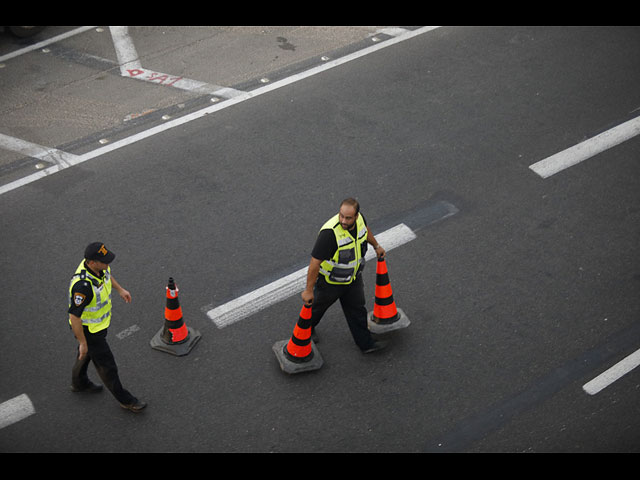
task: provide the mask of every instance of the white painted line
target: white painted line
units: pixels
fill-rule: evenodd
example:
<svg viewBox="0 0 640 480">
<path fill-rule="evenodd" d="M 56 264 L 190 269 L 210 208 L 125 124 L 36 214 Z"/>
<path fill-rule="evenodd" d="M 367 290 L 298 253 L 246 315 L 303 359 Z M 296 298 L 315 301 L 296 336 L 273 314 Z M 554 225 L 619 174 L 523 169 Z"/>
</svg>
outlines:
<svg viewBox="0 0 640 480">
<path fill-rule="evenodd" d="M 131 326 L 122 331 L 117 334 L 116 335 L 117 338 L 121 340 L 127 337 L 132 335 L 136 332 L 140 330 L 140 327 L 135 324 Z"/>
<path fill-rule="evenodd" d="M 640 117 L 637 117 L 587 140 L 538 162 L 528 167 L 543 178 L 547 178 L 561 171 L 577 164 L 585 160 L 619 144 L 639 134 L 640 134 Z"/>
<path fill-rule="evenodd" d="M 126 69 L 138 69 L 142 68 L 137 51 L 128 33 L 128 26 L 109 26 L 120 69 L 122 75 L 126 77 Z"/>
<path fill-rule="evenodd" d="M 163 86 L 167 86 L 191 92 L 206 94 L 213 94 L 221 96 L 225 98 L 230 98 L 241 93 L 231 88 L 213 85 L 179 76 L 164 73 L 151 70 L 143 67 L 133 41 L 129 35 L 127 26 L 109 26 L 120 69 L 121 76 Z"/>
<path fill-rule="evenodd" d="M 640 349 L 639 349 L 589 382 L 583 386 L 583 390 L 590 395 L 594 395 L 596 394 L 635 368 L 640 364 Z"/>
<path fill-rule="evenodd" d="M 35 44 L 10 53 L 0 57 L 0 63 L 7 60 L 21 55 L 41 48 L 73 36 L 98 27 L 92 26 L 83 26 L 78 28 Z"/>
<path fill-rule="evenodd" d="M 129 137 L 81 155 L 77 156 L 73 164 L 78 164 L 111 152 L 168 130 L 182 125 L 218 111 L 310 77 L 367 55 L 376 51 L 439 28 L 435 26 L 426 26 L 389 39 L 340 58 L 322 64 L 305 71 L 255 89 L 251 91 L 237 94 L 226 100 L 159 125 L 133 135 Z M 0 195 L 62 170 L 64 167 L 54 166 L 7 184 L 0 187 Z"/>
<path fill-rule="evenodd" d="M 36 158 L 61 167 L 65 168 L 76 163 L 78 159 L 77 155 L 68 153 L 52 148 L 45 147 L 19 139 L 5 135 L 0 133 L 0 148 L 18 153 L 25 156 Z"/>
<path fill-rule="evenodd" d="M 170 75 L 140 67 L 121 69 L 121 76 L 131 78 L 162 86 L 171 87 L 195 93 L 216 95 L 225 98 L 230 98 L 242 94 L 243 92 L 227 87 L 209 84 L 179 76 Z"/>
<path fill-rule="evenodd" d="M 386 34 L 390 36 L 396 36 L 405 34 L 409 31 L 407 29 L 399 27 L 388 27 L 386 28 L 379 29 L 375 32 L 377 33 Z"/>
<path fill-rule="evenodd" d="M 35 413 L 35 409 L 27 394 L 23 394 L 10 400 L 3 402 L 0 406 L 0 429 L 17 422 Z"/>
<path fill-rule="evenodd" d="M 305 289 L 308 266 L 269 284 L 208 311 L 207 316 L 220 328 L 230 325 L 303 291 Z M 377 241 L 384 247 L 387 252 L 416 238 L 415 233 L 404 224 L 400 224 L 375 236 Z M 375 253 L 370 248 L 364 258 L 369 261 L 375 257 Z"/>
</svg>

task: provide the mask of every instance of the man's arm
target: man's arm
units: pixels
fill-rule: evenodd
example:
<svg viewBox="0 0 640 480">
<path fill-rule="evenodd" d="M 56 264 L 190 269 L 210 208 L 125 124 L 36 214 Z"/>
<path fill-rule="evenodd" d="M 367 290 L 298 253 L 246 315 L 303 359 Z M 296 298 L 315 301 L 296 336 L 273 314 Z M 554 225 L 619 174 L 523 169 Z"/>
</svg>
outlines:
<svg viewBox="0 0 640 480">
<path fill-rule="evenodd" d="M 111 277 L 111 281 L 113 286 L 119 294 L 123 300 L 127 303 L 130 303 L 132 299 L 130 292 L 125 289 L 117 282 L 113 276 L 112 274 Z"/>
<path fill-rule="evenodd" d="M 80 317 L 70 313 L 69 316 L 72 330 L 79 344 L 79 354 L 78 359 L 81 360 L 87 354 L 88 350 L 87 344 L 82 325 L 82 321 Z"/>
<path fill-rule="evenodd" d="M 367 226 L 367 242 L 372 245 L 379 259 L 380 258 L 384 258 L 386 254 L 386 253 L 383 247 L 381 247 L 377 241 L 369 228 Z"/>
<path fill-rule="evenodd" d="M 314 295 L 313 290 L 319 274 L 319 271 L 322 260 L 316 259 L 315 257 L 311 257 L 311 260 L 308 268 L 306 288 L 302 293 L 301 296 L 303 300 L 306 305 L 311 305 L 314 299 Z"/>
</svg>

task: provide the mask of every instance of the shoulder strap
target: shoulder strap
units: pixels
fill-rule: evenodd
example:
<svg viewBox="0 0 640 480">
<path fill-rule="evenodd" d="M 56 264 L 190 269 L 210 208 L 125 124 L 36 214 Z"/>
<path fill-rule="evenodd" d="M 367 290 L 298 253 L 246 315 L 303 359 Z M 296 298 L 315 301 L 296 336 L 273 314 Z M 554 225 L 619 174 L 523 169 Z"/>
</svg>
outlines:
<svg viewBox="0 0 640 480">
<path fill-rule="evenodd" d="M 87 280 L 91 282 L 93 286 L 97 287 L 99 286 L 99 282 L 94 278 L 90 275 L 89 275 L 85 269 L 84 269 L 80 271 L 80 272 L 73 275 L 72 278 L 77 277 L 78 277 L 82 280 Z"/>
</svg>

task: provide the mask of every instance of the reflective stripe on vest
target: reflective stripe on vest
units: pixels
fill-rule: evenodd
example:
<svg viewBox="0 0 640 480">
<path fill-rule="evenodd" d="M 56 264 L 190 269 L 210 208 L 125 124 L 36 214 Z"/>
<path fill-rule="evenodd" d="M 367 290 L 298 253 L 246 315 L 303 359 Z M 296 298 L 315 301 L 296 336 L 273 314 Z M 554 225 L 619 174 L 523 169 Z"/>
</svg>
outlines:
<svg viewBox="0 0 640 480">
<path fill-rule="evenodd" d="M 87 325 L 91 333 L 95 333 L 108 327 L 110 323 L 111 313 L 111 298 L 112 284 L 109 266 L 104 273 L 104 277 L 100 279 L 93 275 L 84 265 L 84 259 L 80 264 L 71 280 L 69 288 L 69 302 L 72 302 L 72 287 L 79 281 L 86 280 L 91 284 L 93 292 L 93 297 L 90 303 L 85 307 L 81 316 L 82 324 Z"/>
<path fill-rule="evenodd" d="M 321 230 L 329 229 L 333 231 L 336 239 L 337 249 L 332 259 L 323 261 L 320 266 L 320 272 L 329 284 L 350 284 L 355 278 L 358 271 L 364 260 L 361 254 L 362 250 L 362 246 L 366 241 L 368 230 L 361 215 L 358 215 L 356 222 L 357 239 L 354 239 L 341 225 L 339 219 L 339 213 L 324 224 Z"/>
</svg>

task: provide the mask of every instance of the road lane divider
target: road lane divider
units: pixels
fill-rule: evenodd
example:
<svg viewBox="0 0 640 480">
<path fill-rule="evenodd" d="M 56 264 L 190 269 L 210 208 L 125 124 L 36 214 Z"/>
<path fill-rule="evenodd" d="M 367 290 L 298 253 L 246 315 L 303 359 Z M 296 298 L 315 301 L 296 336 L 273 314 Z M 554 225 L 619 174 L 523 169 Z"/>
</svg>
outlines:
<svg viewBox="0 0 640 480">
<path fill-rule="evenodd" d="M 533 164 L 528 167 L 541 177 L 545 179 L 568 168 L 578 164 L 639 134 L 640 134 L 640 117 L 636 117 L 602 133 Z"/>
<path fill-rule="evenodd" d="M 639 365 L 640 365 L 640 348 L 590 381 L 583 385 L 583 390 L 590 395 L 595 395 L 628 373 Z"/>
<path fill-rule="evenodd" d="M 26 418 L 35 413 L 35 409 L 30 399 L 25 393 L 0 404 L 0 429 L 1 429 Z"/>
</svg>

